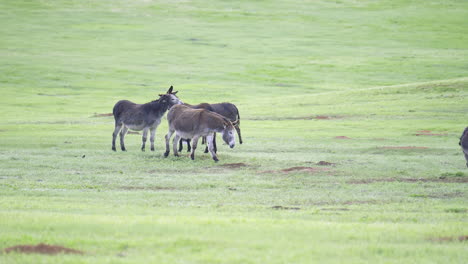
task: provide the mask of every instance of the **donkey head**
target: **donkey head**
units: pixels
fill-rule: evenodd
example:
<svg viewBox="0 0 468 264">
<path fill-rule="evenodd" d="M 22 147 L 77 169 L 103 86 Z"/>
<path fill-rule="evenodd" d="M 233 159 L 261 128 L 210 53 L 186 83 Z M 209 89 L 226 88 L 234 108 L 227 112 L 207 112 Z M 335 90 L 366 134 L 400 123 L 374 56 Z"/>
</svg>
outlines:
<svg viewBox="0 0 468 264">
<path fill-rule="evenodd" d="M 224 142 L 229 145 L 230 148 L 234 148 L 235 144 L 235 129 L 233 123 L 232 123 L 228 120 L 225 118 L 223 119 L 224 123 L 223 127 L 222 136 Z"/>
<path fill-rule="evenodd" d="M 167 92 L 165 93 L 167 94 L 159 94 L 159 100 L 160 102 L 168 107 L 168 109 L 177 104 L 183 104 L 183 103 L 176 95 L 178 92 L 179 91 L 173 92 L 173 86 L 171 86 Z"/>
</svg>

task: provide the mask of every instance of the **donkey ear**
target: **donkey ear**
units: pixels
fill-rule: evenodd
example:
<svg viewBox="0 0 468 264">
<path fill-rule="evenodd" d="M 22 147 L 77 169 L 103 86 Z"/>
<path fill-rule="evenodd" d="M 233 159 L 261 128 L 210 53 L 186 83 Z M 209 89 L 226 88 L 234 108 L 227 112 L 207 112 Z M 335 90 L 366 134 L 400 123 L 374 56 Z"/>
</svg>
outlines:
<svg viewBox="0 0 468 264">
<path fill-rule="evenodd" d="M 167 94 L 171 94 L 173 89 L 173 88 L 172 84 L 171 86 L 167 92 Z"/>
<path fill-rule="evenodd" d="M 171 93 L 174 95 L 175 95 L 179 92 L 177 91 L 175 92 Z"/>
</svg>

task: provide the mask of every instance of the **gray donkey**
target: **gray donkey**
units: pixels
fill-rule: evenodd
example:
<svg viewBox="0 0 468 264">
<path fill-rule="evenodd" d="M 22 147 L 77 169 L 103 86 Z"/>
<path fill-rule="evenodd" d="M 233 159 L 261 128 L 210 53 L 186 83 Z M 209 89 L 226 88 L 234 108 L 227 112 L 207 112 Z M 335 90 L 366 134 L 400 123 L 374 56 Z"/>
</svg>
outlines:
<svg viewBox="0 0 468 264">
<path fill-rule="evenodd" d="M 163 116 L 168 109 L 177 104 L 182 104 L 182 101 L 176 96 L 177 92 L 173 92 L 173 86 L 171 86 L 166 94 L 160 94 L 158 100 L 143 104 L 137 104 L 127 100 L 118 101 L 113 108 L 113 113 L 115 120 L 115 127 L 112 140 L 112 150 L 116 151 L 115 143 L 117 135 L 120 131 L 120 145 L 122 151 L 126 151 L 124 143 L 124 138 L 129 129 L 137 131 L 143 130 L 142 143 L 141 151 L 144 151 L 147 138 L 148 131 L 151 132 L 150 140 L 151 144 L 151 151 L 154 151 L 154 142 L 156 129 L 160 123 Z"/>
<path fill-rule="evenodd" d="M 467 163 L 466 164 L 468 168 L 468 127 L 466 127 L 463 132 L 461 137 L 460 138 L 459 144 L 462 148 L 463 154 L 464 152 L 465 159 Z"/>
</svg>

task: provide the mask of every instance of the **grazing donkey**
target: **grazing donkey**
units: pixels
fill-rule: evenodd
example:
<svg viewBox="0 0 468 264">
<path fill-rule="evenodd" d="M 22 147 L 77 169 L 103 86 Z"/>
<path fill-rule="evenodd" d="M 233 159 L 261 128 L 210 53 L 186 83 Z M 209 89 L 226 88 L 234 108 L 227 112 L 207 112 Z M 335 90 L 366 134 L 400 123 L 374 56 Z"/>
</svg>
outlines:
<svg viewBox="0 0 468 264">
<path fill-rule="evenodd" d="M 239 127 L 240 123 L 240 117 L 238 108 L 234 104 L 230 103 L 220 103 L 214 104 L 202 103 L 197 105 L 183 104 L 194 109 L 203 109 L 207 110 L 212 111 L 223 116 L 235 124 L 235 128 L 237 132 L 239 139 L 239 143 L 242 144 L 241 132 Z M 183 141 L 187 141 L 187 150 L 189 153 L 191 149 L 190 144 L 190 139 L 181 139 L 180 142 L 179 151 L 182 151 L 183 147 Z M 216 139 L 216 134 L 214 134 L 213 141 L 214 151 L 217 152 Z M 204 136 L 202 139 L 202 144 L 206 143 L 206 139 Z M 208 153 L 208 145 L 205 150 L 205 153 Z"/>
<path fill-rule="evenodd" d="M 168 133 L 165 137 L 166 141 L 166 151 L 164 155 L 166 158 L 169 154 L 169 141 L 175 131 L 176 134 L 173 143 L 174 156 L 178 156 L 177 146 L 181 138 L 189 139 L 193 139 L 193 142 L 191 154 L 191 159 L 194 160 L 194 156 L 197 146 L 199 137 L 207 136 L 207 144 L 212 157 L 214 161 L 218 161 L 212 142 L 213 142 L 213 133 L 222 133 L 223 140 L 232 148 L 235 146 L 235 142 L 234 125 L 228 120 L 222 116 L 213 112 L 203 109 L 195 109 L 182 105 L 176 105 L 169 110 L 167 117 L 169 125 L 169 129 Z"/>
<path fill-rule="evenodd" d="M 460 138 L 459 144 L 462 148 L 465 157 L 467 168 L 468 166 L 468 127 L 466 127 L 463 132 L 461 137 Z"/>
<path fill-rule="evenodd" d="M 130 129 L 137 131 L 143 130 L 142 143 L 141 151 L 144 151 L 147 138 L 148 130 L 150 130 L 151 151 L 154 151 L 154 141 L 156 129 L 160 122 L 165 112 L 174 105 L 182 103 L 176 95 L 177 91 L 173 93 L 173 86 L 171 86 L 166 94 L 160 94 L 159 99 L 145 104 L 137 104 L 127 100 L 118 101 L 113 108 L 113 113 L 115 120 L 115 127 L 112 140 L 112 150 L 116 151 L 115 143 L 117 135 L 120 131 L 120 145 L 122 151 L 126 151 L 124 143 L 124 138 L 129 128 Z"/>
</svg>

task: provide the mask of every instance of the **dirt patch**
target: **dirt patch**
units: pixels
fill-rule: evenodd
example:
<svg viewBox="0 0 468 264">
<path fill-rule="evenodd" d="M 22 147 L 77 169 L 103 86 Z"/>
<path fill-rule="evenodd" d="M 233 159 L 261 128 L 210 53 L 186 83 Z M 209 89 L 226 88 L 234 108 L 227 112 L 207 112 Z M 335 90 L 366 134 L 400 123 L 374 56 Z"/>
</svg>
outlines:
<svg viewBox="0 0 468 264">
<path fill-rule="evenodd" d="M 279 210 L 298 210 L 302 209 L 298 207 L 294 207 L 278 206 L 279 205 L 271 207 L 272 209 Z"/>
<path fill-rule="evenodd" d="M 441 237 L 431 238 L 428 240 L 435 242 L 463 242 L 468 241 L 468 235 L 461 235 L 463 236 L 453 237 Z"/>
<path fill-rule="evenodd" d="M 320 162 L 316 163 L 317 165 L 324 166 L 335 166 L 336 164 L 337 163 L 333 163 L 325 161 L 318 161 Z"/>
<path fill-rule="evenodd" d="M 155 191 L 168 190 L 175 190 L 175 188 L 171 187 L 153 186 L 119 186 L 118 188 L 122 190 L 127 190 L 131 191 L 140 190 L 151 190 Z"/>
<path fill-rule="evenodd" d="M 449 134 L 445 133 L 432 133 L 432 131 L 426 130 L 420 130 L 414 135 L 419 136 L 446 136 Z"/>
<path fill-rule="evenodd" d="M 30 254 L 47 254 L 51 255 L 62 254 L 84 254 L 84 252 L 77 250 L 56 245 L 49 245 L 41 243 L 37 245 L 18 245 L 4 249 L 4 253 L 16 252 Z"/>
<path fill-rule="evenodd" d="M 337 136 L 333 138 L 338 139 L 343 139 L 347 140 L 352 139 L 346 136 Z"/>
<path fill-rule="evenodd" d="M 341 116 L 332 116 L 322 115 L 318 115 L 314 117 L 313 118 L 313 119 L 322 120 L 326 120 L 341 119 L 345 117 Z"/>
<path fill-rule="evenodd" d="M 346 182 L 346 183 L 351 184 L 367 184 L 383 182 L 408 182 L 412 183 L 423 182 L 433 182 L 454 183 L 467 183 L 468 181 L 468 177 L 441 177 L 437 178 L 394 178 L 372 179 L 367 179 L 351 180 Z"/>
<path fill-rule="evenodd" d="M 260 117 L 248 118 L 244 118 L 244 120 L 259 121 L 276 121 L 293 120 L 309 120 L 313 119 L 313 117 L 307 116 L 305 117 Z"/>
<path fill-rule="evenodd" d="M 228 164 L 223 164 L 219 166 L 221 167 L 233 169 L 244 167 L 248 167 L 248 165 L 244 163 L 226 163 Z"/>
<path fill-rule="evenodd" d="M 281 173 L 286 174 L 294 172 L 303 172 L 312 173 L 327 172 L 332 170 L 328 168 L 314 167 L 307 167 L 299 166 L 297 167 L 293 167 L 285 169 L 274 171 L 275 170 L 263 171 L 259 173 Z"/>
<path fill-rule="evenodd" d="M 345 117 L 341 116 L 330 116 L 322 115 L 318 115 L 316 116 L 312 116 L 292 117 L 259 117 L 247 118 L 243 120 L 261 121 L 265 120 L 274 121 L 293 120 L 324 120 L 341 119 Z"/>
<path fill-rule="evenodd" d="M 428 149 L 428 147 L 424 147 L 410 146 L 383 146 L 385 147 L 380 147 L 378 148 L 387 149 Z"/>
<path fill-rule="evenodd" d="M 293 167 L 285 169 L 282 169 L 281 172 L 285 173 L 296 172 L 294 171 L 305 172 L 314 173 L 326 171 L 330 171 L 331 170 L 327 168 L 311 167 L 306 167 L 301 166 L 297 167 Z"/>
<path fill-rule="evenodd" d="M 113 116 L 113 113 L 103 113 L 97 114 L 99 113 L 93 113 L 95 114 L 91 117 L 104 117 Z"/>
</svg>

